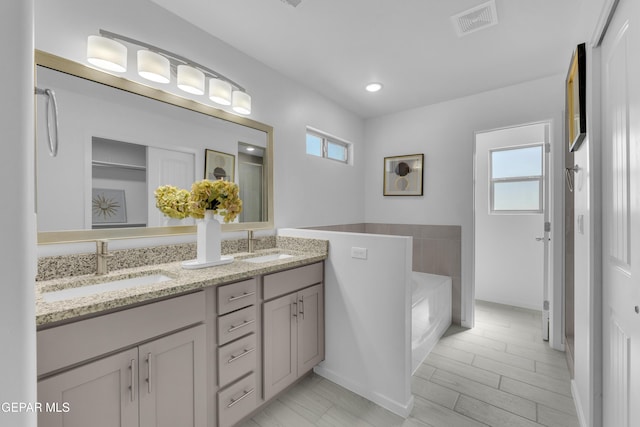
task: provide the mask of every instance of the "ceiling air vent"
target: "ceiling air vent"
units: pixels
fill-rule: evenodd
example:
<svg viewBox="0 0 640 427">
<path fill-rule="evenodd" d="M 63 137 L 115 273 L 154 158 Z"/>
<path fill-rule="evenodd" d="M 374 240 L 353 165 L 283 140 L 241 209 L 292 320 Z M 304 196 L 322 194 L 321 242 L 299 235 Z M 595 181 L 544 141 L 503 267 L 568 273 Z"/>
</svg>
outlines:
<svg viewBox="0 0 640 427">
<path fill-rule="evenodd" d="M 296 7 L 300 4 L 302 0 L 281 0 L 281 1 L 294 7 Z"/>
<path fill-rule="evenodd" d="M 493 0 L 482 4 L 457 14 L 451 17 L 454 26 L 459 37 L 496 25 L 498 21 L 496 10 L 495 1 Z"/>
</svg>

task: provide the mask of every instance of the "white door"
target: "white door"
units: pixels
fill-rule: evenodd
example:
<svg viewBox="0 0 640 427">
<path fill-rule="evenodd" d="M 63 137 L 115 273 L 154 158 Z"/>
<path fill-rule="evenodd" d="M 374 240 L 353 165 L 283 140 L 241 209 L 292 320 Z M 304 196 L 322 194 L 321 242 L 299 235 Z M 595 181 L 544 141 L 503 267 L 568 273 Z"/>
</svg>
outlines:
<svg viewBox="0 0 640 427">
<path fill-rule="evenodd" d="M 546 261 L 545 255 L 548 245 L 548 233 L 544 232 L 545 214 L 545 168 L 549 126 L 546 122 L 476 133 L 475 217 L 475 298 L 510 305 L 541 310 L 545 299 Z M 543 335 L 545 339 L 547 328 L 545 324 Z"/>
<path fill-rule="evenodd" d="M 189 225 L 193 224 L 193 220 L 189 218 L 178 221 L 177 220 L 171 221 L 157 209 L 153 208 L 156 204 L 154 192 L 157 187 L 164 185 L 172 185 L 183 189 L 190 190 L 195 177 L 195 154 L 152 147 L 147 147 L 147 182 L 149 202 L 148 227 L 155 227 L 169 225 Z"/>
<path fill-rule="evenodd" d="M 640 3 L 636 0 L 621 0 L 606 33 L 602 46 L 603 145 L 602 149 L 603 163 L 603 337 L 604 344 L 603 365 L 604 426 L 628 427 L 640 425 L 640 220 L 640 81 Z"/>
</svg>

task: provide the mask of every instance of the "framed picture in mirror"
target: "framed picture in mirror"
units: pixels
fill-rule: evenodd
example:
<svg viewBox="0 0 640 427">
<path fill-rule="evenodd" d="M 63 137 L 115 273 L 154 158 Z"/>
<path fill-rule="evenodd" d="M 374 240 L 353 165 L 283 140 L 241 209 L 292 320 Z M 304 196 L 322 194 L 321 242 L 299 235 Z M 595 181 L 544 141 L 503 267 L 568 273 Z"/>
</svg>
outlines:
<svg viewBox="0 0 640 427">
<path fill-rule="evenodd" d="M 205 173 L 204 178 L 212 181 L 221 179 L 225 181 L 235 182 L 235 156 L 231 154 L 220 152 L 214 150 L 206 149 L 205 152 Z"/>
<path fill-rule="evenodd" d="M 125 190 L 119 189 L 110 189 L 92 188 L 92 221 L 94 225 L 99 224 L 123 224 L 127 222 L 125 198 Z"/>
</svg>

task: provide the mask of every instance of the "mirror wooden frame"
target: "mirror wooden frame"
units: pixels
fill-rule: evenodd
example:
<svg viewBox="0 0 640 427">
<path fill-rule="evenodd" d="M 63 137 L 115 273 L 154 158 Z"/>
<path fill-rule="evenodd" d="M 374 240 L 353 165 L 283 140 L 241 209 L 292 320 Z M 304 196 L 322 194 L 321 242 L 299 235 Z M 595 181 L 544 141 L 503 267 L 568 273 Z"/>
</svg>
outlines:
<svg viewBox="0 0 640 427">
<path fill-rule="evenodd" d="M 257 222 L 222 224 L 222 231 L 227 232 L 249 230 L 274 229 L 273 188 L 273 127 L 245 117 L 238 116 L 222 110 L 154 88 L 97 70 L 84 65 L 43 51 L 35 50 L 35 73 L 37 83 L 37 66 L 41 66 L 112 87 L 159 101 L 265 132 L 267 136 L 267 147 L 265 155 L 268 168 L 266 179 L 267 197 L 267 221 Z M 98 239 L 118 239 L 141 238 L 191 234 L 196 233 L 196 225 L 190 226 L 180 226 L 86 230 L 73 230 L 38 232 L 37 236 L 38 244 L 50 244 L 92 241 Z"/>
</svg>

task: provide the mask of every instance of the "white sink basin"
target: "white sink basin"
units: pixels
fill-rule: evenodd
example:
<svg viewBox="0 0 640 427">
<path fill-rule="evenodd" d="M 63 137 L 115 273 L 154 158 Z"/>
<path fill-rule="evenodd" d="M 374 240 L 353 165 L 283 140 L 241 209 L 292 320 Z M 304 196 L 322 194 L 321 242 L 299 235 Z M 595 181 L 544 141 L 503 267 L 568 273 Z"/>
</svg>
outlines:
<svg viewBox="0 0 640 427">
<path fill-rule="evenodd" d="M 281 260 L 290 258 L 294 257 L 294 255 L 279 253 L 271 254 L 260 256 L 244 259 L 244 261 L 254 263 L 262 263 Z"/>
<path fill-rule="evenodd" d="M 157 273 L 148 275 L 110 281 L 91 285 L 87 285 L 55 291 L 43 293 L 43 300 L 46 302 L 55 302 L 78 297 L 95 295 L 101 293 L 111 291 L 138 287 L 172 280 L 172 278 L 163 274 Z"/>
</svg>

